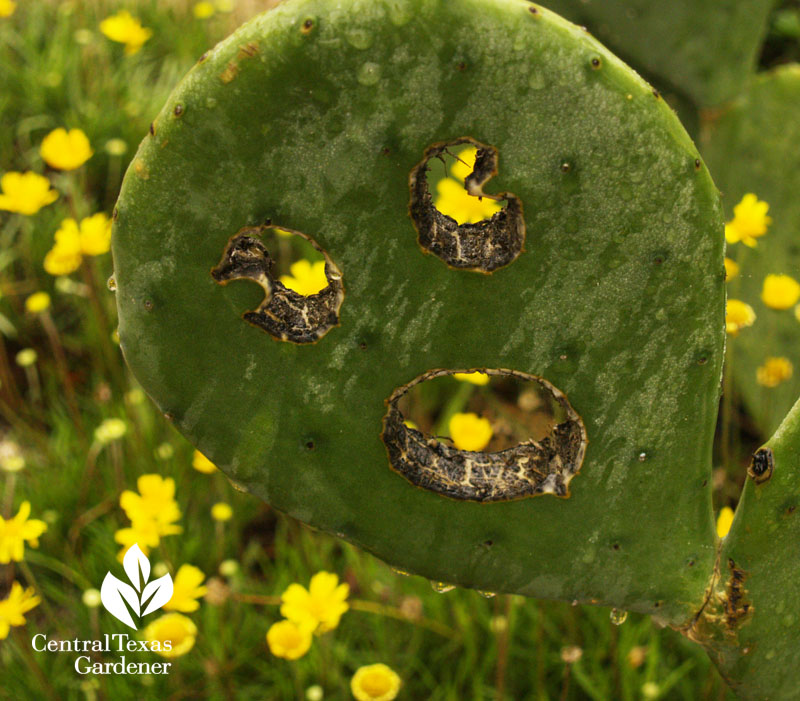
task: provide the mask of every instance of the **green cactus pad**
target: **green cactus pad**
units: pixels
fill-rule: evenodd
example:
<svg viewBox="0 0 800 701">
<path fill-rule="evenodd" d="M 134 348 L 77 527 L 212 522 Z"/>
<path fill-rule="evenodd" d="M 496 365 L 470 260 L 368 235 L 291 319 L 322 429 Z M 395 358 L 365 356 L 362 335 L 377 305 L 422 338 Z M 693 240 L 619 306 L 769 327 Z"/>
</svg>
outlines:
<svg viewBox="0 0 800 701">
<path fill-rule="evenodd" d="M 203 58 L 171 95 L 127 172 L 115 215 L 113 243 L 122 348 L 132 370 L 168 418 L 237 484 L 308 524 L 343 537 L 406 571 L 473 588 L 615 605 L 683 623 L 701 602 L 715 556 L 708 470 L 720 380 L 723 325 L 722 219 L 716 189 L 687 134 L 656 92 L 584 31 L 522 0 L 367 0 L 340 5 L 319 0 L 290 1 L 248 23 Z M 526 493 L 512 491 L 506 469 L 501 499 L 481 504 L 475 490 L 453 495 L 412 483 L 390 460 L 391 436 L 382 434 L 392 394 L 430 372 L 476 370 L 521 374 L 562 395 L 575 414 L 542 442 L 529 464 L 550 473 Z M 520 208 L 488 226 L 449 227 L 447 237 L 484 251 L 469 261 L 496 260 L 490 248 L 516 238 L 481 239 L 486 229 L 502 233 L 522 216 L 524 245 L 490 272 L 424 248 L 411 214 L 426 194 L 411 187 L 415 170 L 432 146 L 466 140 L 496 151 L 496 165 L 484 159 L 466 182 L 478 194 L 514 193 Z M 277 290 L 257 231 L 272 225 L 304 234 L 321 248 L 341 275 L 343 295 L 336 322 L 312 344 L 247 322 L 242 316 L 264 308 L 265 291 Z M 449 456 L 448 466 L 472 457 L 487 485 L 498 461 L 474 454 Z M 411 461 L 441 478 L 434 442 Z M 297 328 L 303 313 L 271 309 L 275 328 Z M 217 284 L 224 253 L 243 279 Z M 480 492 L 464 469 L 455 480 Z M 529 469 L 513 456 L 504 468 Z M 287 310 L 298 301 L 284 294 Z"/>
<path fill-rule="evenodd" d="M 715 106 L 737 95 L 754 71 L 760 46 L 767 29 L 767 18 L 775 0 L 674 0 L 667 2 L 652 0 L 551 0 L 544 5 L 577 23 L 587 26 L 590 31 L 634 66 L 663 81 L 688 97 L 701 107 Z"/>
<path fill-rule="evenodd" d="M 800 645 L 800 613 L 797 607 L 797 583 L 800 576 L 800 498 L 797 487 L 800 470 L 800 404 L 798 402 L 772 438 L 755 453 L 748 472 L 748 479 L 729 534 L 722 543 L 716 579 L 707 602 L 689 635 L 704 644 L 723 675 L 742 699 L 770 699 L 774 701 L 796 699 L 800 681 L 800 667 L 795 663 Z"/>
<path fill-rule="evenodd" d="M 769 203 L 769 212 L 772 222 L 766 235 L 758 239 L 755 249 L 738 243 L 728 247 L 728 255 L 740 265 L 739 275 L 728 282 L 728 296 L 749 303 L 756 313 L 756 321 L 729 341 L 736 389 L 765 437 L 770 435 L 779 425 L 800 394 L 800 323 L 792 310 L 769 309 L 761 300 L 763 281 L 768 274 L 788 274 L 800 282 L 800 200 L 798 193 L 800 164 L 800 66 L 789 65 L 763 75 L 730 108 L 705 127 L 703 150 L 722 190 L 728 219 L 733 217 L 733 207 L 750 191 Z M 769 356 L 788 358 L 794 367 L 793 377 L 774 387 L 765 387 L 757 382 L 757 370 Z"/>
</svg>

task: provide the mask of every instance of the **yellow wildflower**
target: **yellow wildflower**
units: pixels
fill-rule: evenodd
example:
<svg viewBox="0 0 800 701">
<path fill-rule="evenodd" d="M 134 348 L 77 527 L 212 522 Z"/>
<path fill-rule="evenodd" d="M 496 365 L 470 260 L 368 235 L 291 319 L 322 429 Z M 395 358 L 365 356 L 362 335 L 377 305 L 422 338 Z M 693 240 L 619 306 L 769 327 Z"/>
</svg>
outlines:
<svg viewBox="0 0 800 701">
<path fill-rule="evenodd" d="M 29 296 L 25 301 L 25 307 L 27 312 L 34 314 L 40 313 L 48 309 L 51 304 L 51 299 L 49 294 L 43 291 L 39 291 Z"/>
<path fill-rule="evenodd" d="M 716 527 L 717 533 L 719 538 L 724 538 L 730 530 L 734 516 L 734 512 L 730 507 L 726 506 L 721 509 L 717 520 Z"/>
<path fill-rule="evenodd" d="M 172 523 L 182 517 L 178 504 L 174 501 L 175 485 L 173 478 L 163 478 L 157 474 L 146 474 L 138 477 L 137 484 L 140 494 L 128 490 L 124 491 L 120 498 L 120 505 L 132 523 L 133 529 L 146 531 L 148 524 L 154 525 L 159 537 L 182 532 L 182 527 Z"/>
<path fill-rule="evenodd" d="M 338 575 L 324 571 L 316 573 L 311 579 L 308 590 L 298 583 L 290 584 L 281 597 L 281 615 L 300 626 L 307 626 L 312 630 L 322 633 L 336 628 L 342 615 L 349 609 L 347 599 L 349 592 L 349 585 L 345 583 L 339 584 Z"/>
<path fill-rule="evenodd" d="M 766 276 L 762 289 L 761 298 L 765 305 L 773 309 L 780 310 L 788 309 L 796 304 L 800 298 L 800 285 L 792 276 L 771 274 Z"/>
<path fill-rule="evenodd" d="M 50 189 L 50 181 L 45 177 L 28 171 L 24 173 L 12 172 L 5 173 L 0 180 L 0 209 L 25 215 L 32 215 L 37 213 L 41 208 L 54 202 L 58 197 L 57 191 Z"/>
<path fill-rule="evenodd" d="M 20 626 L 24 625 L 26 621 L 24 615 L 39 604 L 41 600 L 39 596 L 37 596 L 32 588 L 23 589 L 19 583 L 14 580 L 8 597 L 4 600 L 0 601 L 0 639 L 5 639 L 8 635 L 11 626 Z"/>
<path fill-rule="evenodd" d="M 233 510 L 229 504 L 222 502 L 218 502 L 213 505 L 211 509 L 211 515 L 213 519 L 220 522 L 224 522 L 230 520 L 233 515 Z"/>
<path fill-rule="evenodd" d="M 728 299 L 726 307 L 726 316 L 725 320 L 727 333 L 733 336 L 737 335 L 741 329 L 752 325 L 756 318 L 753 308 L 748 304 L 740 300 L 734 299 Z"/>
<path fill-rule="evenodd" d="M 14 12 L 16 8 L 17 3 L 13 0 L 0 0 L 0 18 L 5 18 L 11 16 Z M 6 636 L 0 636 L 1 638 Z"/>
<path fill-rule="evenodd" d="M 755 194 L 748 192 L 734 208 L 734 219 L 725 225 L 725 236 L 728 243 L 733 244 L 739 241 L 750 247 L 756 246 L 756 238 L 764 235 L 772 221 L 767 214 L 769 207 L 767 202 L 758 200 Z"/>
<path fill-rule="evenodd" d="M 30 501 L 24 501 L 20 506 L 18 513 L 7 521 L 0 515 L 0 564 L 6 564 L 12 561 L 22 561 L 24 556 L 24 547 L 26 540 L 31 547 L 38 547 L 38 537 L 47 530 L 47 524 L 43 521 L 36 519 L 29 519 L 31 508 Z"/>
<path fill-rule="evenodd" d="M 490 218 L 493 214 L 502 209 L 502 204 L 490 198 L 481 198 L 470 195 L 464 187 L 464 180 L 472 171 L 477 153 L 476 147 L 471 147 L 459 152 L 459 158 L 450 169 L 450 177 L 443 178 L 437 184 L 437 195 L 435 199 L 435 207 L 442 213 L 455 219 L 458 224 L 473 223 Z"/>
<path fill-rule="evenodd" d="M 329 285 L 325 272 L 325 260 L 312 263 L 306 259 L 301 259 L 290 265 L 290 271 L 291 275 L 284 275 L 279 278 L 281 283 L 286 287 L 304 296 L 309 296 L 319 292 Z"/>
<path fill-rule="evenodd" d="M 467 382 L 475 385 L 482 386 L 487 385 L 490 379 L 488 374 L 478 371 L 477 372 L 465 373 L 454 373 L 453 376 L 456 380 Z"/>
<path fill-rule="evenodd" d="M 289 620 L 283 620 L 273 624 L 269 629 L 266 635 L 266 639 L 271 653 L 277 657 L 292 660 L 298 659 L 307 653 L 311 645 L 312 637 L 311 629 L 307 626 L 300 626 Z"/>
<path fill-rule="evenodd" d="M 149 555 L 151 548 L 157 547 L 160 541 L 160 530 L 157 522 L 152 519 L 144 519 L 133 523 L 131 527 L 117 530 L 114 535 L 115 541 L 123 546 L 119 552 L 117 558 L 121 562 L 123 562 L 124 556 L 128 549 L 136 543 L 145 556 Z"/>
<path fill-rule="evenodd" d="M 85 255 L 95 256 L 103 254 L 110 250 L 112 222 L 106 214 L 101 212 L 81 220 L 79 232 L 79 237 L 81 252 Z"/>
<path fill-rule="evenodd" d="M 380 663 L 359 667 L 351 680 L 351 691 L 356 701 L 391 701 L 397 697 L 401 684 L 400 678 L 389 666 Z"/>
<path fill-rule="evenodd" d="M 204 455 L 199 450 L 195 450 L 193 456 L 192 463 L 192 467 L 198 471 L 207 474 L 213 473 L 217 471 L 217 467 Z"/>
<path fill-rule="evenodd" d="M 726 281 L 730 281 L 738 275 L 740 268 L 736 262 L 726 256 L 724 260 L 724 265 L 726 273 Z"/>
<path fill-rule="evenodd" d="M 157 619 L 146 627 L 143 634 L 143 638 L 153 643 L 158 642 L 161 649 L 156 651 L 163 657 L 170 658 L 181 656 L 188 652 L 194 646 L 197 634 L 197 627 L 191 619 L 179 613 L 169 613 Z M 168 643 L 171 649 L 165 649 Z"/>
<path fill-rule="evenodd" d="M 117 418 L 110 418 L 105 420 L 94 430 L 94 437 L 97 442 L 104 445 L 112 442 L 124 436 L 127 431 L 127 425 L 124 420 Z"/>
<path fill-rule="evenodd" d="M 767 357 L 763 365 L 757 368 L 756 375 L 758 384 L 770 388 L 775 387 L 792 377 L 793 371 L 793 366 L 790 360 L 785 357 Z"/>
<path fill-rule="evenodd" d="M 451 418 L 449 424 L 450 435 L 456 448 L 468 451 L 482 451 L 488 444 L 493 434 L 490 422 L 486 419 L 479 417 L 474 413 L 456 413 Z"/>
<path fill-rule="evenodd" d="M 214 15 L 216 9 L 212 3 L 207 1 L 202 1 L 197 3 L 193 7 L 193 14 L 198 19 L 206 19 Z"/>
<path fill-rule="evenodd" d="M 189 564 L 182 564 L 176 574 L 173 581 L 173 597 L 162 607 L 166 610 L 177 611 L 188 613 L 196 610 L 200 607 L 197 599 L 205 595 L 208 588 L 202 584 L 205 577 L 204 573 L 198 568 Z"/>
<path fill-rule="evenodd" d="M 66 171 L 77 169 L 85 163 L 93 154 L 89 141 L 85 133 L 79 129 L 72 129 L 67 131 L 63 128 L 59 127 L 48 134 L 43 140 L 40 147 L 40 154 L 46 163 L 53 168 Z"/>
<path fill-rule="evenodd" d="M 45 271 L 52 275 L 66 275 L 76 270 L 80 267 L 83 255 L 97 256 L 107 252 L 110 248 L 111 232 L 111 220 L 103 213 L 98 213 L 81 220 L 79 225 L 75 219 L 70 218 L 62 220 L 60 228 L 55 232 L 53 248 L 46 255 L 44 261 Z"/>
<path fill-rule="evenodd" d="M 134 18 L 127 10 L 122 10 L 115 15 L 105 18 L 100 24 L 100 31 L 111 40 L 125 45 L 125 54 L 130 55 L 135 54 L 152 35 L 152 29 L 144 28 L 138 18 Z"/>
</svg>

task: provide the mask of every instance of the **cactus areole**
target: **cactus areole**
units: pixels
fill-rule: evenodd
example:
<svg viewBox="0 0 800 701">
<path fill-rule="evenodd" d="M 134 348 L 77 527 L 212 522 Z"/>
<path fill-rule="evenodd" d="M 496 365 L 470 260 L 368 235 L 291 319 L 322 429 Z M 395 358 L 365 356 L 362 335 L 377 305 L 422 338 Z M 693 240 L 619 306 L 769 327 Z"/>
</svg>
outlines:
<svg viewBox="0 0 800 701">
<path fill-rule="evenodd" d="M 245 25 L 199 60 L 153 122 L 125 177 L 114 219 L 113 247 L 122 348 L 130 368 L 167 417 L 238 486 L 308 524 L 351 541 L 403 570 L 465 587 L 595 603 L 655 614 L 671 625 L 686 626 L 702 607 L 718 552 L 710 503 L 709 469 L 722 362 L 724 301 L 722 217 L 716 189 L 691 140 L 658 93 L 585 31 L 524 0 L 290 0 Z M 497 454 L 454 450 L 406 426 L 396 414 L 397 398 L 410 386 L 433 376 L 472 370 L 523 377 L 549 392 L 567 417 L 542 439 Z M 504 208 L 485 221 L 461 225 L 436 210 L 423 173 L 448 145 L 474 144 L 479 154 L 464 186 L 472 197 L 503 197 Z M 307 297 L 286 288 L 275 275 L 264 233 L 276 226 L 305 236 L 324 256 L 327 288 Z"/>
</svg>

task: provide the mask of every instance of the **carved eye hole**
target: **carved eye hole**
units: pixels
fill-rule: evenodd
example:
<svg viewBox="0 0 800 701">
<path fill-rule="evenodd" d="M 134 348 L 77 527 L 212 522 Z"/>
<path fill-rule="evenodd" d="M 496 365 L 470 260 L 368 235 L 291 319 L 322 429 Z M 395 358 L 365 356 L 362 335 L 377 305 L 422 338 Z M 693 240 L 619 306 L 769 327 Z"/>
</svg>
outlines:
<svg viewBox="0 0 800 701">
<path fill-rule="evenodd" d="M 431 371 L 398 388 L 387 400 L 388 409 L 383 421 L 382 439 L 387 449 L 391 468 L 415 485 L 454 499 L 484 502 L 510 500 L 546 493 L 568 496 L 568 483 L 581 467 L 587 443 L 584 424 L 563 393 L 542 378 L 506 369 L 485 369 L 469 373 L 463 380 L 483 378 L 480 386 L 459 385 L 452 378 L 465 371 L 440 369 Z"/>
<path fill-rule="evenodd" d="M 449 142 L 434 144 L 425 151 L 423 159 L 411 172 L 409 183 L 411 195 L 409 212 L 423 250 L 434 254 L 453 268 L 489 273 L 512 262 L 522 252 L 525 236 L 525 228 L 521 200 L 511 193 L 505 192 L 494 195 L 483 192 L 483 187 L 498 171 L 498 153 L 495 148 L 467 136 Z M 436 197 L 431 193 L 432 173 L 438 170 L 437 160 L 449 171 L 436 185 Z M 460 180 L 461 194 L 457 192 L 458 180 Z M 440 210 L 436 203 L 443 203 Z"/>
<path fill-rule="evenodd" d="M 259 284 L 265 290 L 265 298 L 256 309 L 244 313 L 243 320 L 265 331 L 278 340 L 301 344 L 314 343 L 339 323 L 339 310 L 344 298 L 341 272 L 328 255 L 312 238 L 300 232 L 271 225 L 243 228 L 230 239 L 219 263 L 211 272 L 213 279 L 220 284 L 226 284 L 232 280 L 249 279 Z"/>
</svg>

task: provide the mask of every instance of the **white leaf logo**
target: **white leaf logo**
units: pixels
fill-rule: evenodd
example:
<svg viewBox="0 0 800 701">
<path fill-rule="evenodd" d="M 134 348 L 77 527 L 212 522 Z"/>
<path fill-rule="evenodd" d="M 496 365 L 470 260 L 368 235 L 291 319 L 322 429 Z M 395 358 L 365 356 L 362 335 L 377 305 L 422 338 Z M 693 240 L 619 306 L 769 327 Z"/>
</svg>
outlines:
<svg viewBox="0 0 800 701">
<path fill-rule="evenodd" d="M 173 582 L 171 576 L 167 574 L 148 583 L 151 569 L 149 561 L 136 543 L 127 550 L 123 560 L 123 567 L 131 584 L 127 584 L 108 572 L 101 586 L 101 600 L 104 607 L 119 620 L 135 630 L 137 626 L 131 614 L 132 611 L 138 619 L 161 608 L 173 597 Z"/>
</svg>

